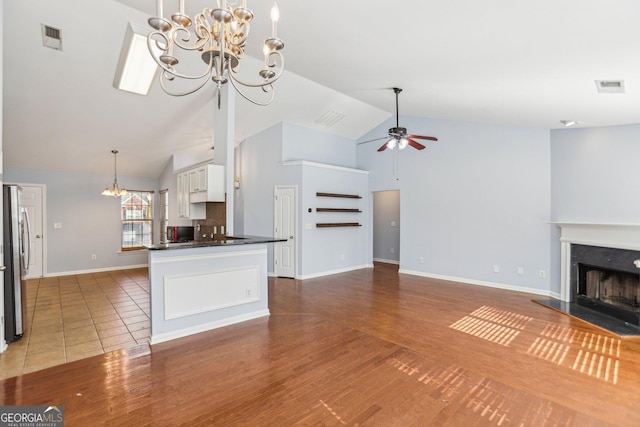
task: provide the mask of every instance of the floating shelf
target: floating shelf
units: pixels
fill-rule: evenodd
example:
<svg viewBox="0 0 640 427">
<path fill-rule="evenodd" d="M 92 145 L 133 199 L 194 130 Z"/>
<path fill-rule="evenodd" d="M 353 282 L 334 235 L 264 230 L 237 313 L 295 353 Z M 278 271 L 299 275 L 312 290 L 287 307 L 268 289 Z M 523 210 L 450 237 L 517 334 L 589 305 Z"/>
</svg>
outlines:
<svg viewBox="0 0 640 427">
<path fill-rule="evenodd" d="M 362 225 L 359 223 L 317 223 L 316 226 L 318 228 L 340 227 L 357 227 Z"/>
<path fill-rule="evenodd" d="M 342 198 L 346 198 L 361 199 L 362 197 L 358 195 L 342 194 L 335 193 L 331 193 L 317 192 L 316 195 L 318 197 L 329 197 Z"/>
<path fill-rule="evenodd" d="M 363 212 L 359 209 L 355 208 L 354 209 L 348 208 L 316 208 L 317 213 L 318 212 L 344 212 L 359 213 Z"/>
</svg>

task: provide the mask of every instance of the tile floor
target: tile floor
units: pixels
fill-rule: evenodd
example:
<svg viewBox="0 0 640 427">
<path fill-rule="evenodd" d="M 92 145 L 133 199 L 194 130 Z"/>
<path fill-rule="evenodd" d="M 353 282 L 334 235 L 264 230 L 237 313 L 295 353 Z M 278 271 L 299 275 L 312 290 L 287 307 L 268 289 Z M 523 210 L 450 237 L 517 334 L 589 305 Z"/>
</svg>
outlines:
<svg viewBox="0 0 640 427">
<path fill-rule="evenodd" d="M 26 284 L 27 322 L 23 338 L 10 344 L 6 352 L 0 355 L 0 379 L 7 378 L 88 357 L 149 342 L 150 306 L 148 272 L 146 268 L 126 270 L 28 280 Z"/>
</svg>

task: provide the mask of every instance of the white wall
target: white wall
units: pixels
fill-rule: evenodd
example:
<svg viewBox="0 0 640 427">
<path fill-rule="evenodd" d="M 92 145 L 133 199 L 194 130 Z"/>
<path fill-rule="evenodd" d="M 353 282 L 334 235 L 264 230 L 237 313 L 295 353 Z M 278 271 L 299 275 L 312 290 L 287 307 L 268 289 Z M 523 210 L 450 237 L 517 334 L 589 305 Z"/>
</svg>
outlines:
<svg viewBox="0 0 640 427">
<path fill-rule="evenodd" d="M 47 264 L 45 268 L 46 275 L 54 275 L 69 274 L 147 264 L 147 252 L 143 251 L 120 252 L 121 238 L 120 199 L 101 195 L 102 190 L 113 181 L 113 175 L 91 174 L 22 169 L 5 167 L 4 182 L 46 184 L 46 222 L 43 230 L 47 235 Z M 158 193 L 158 180 L 150 178 L 119 176 L 119 181 L 126 189 L 154 191 Z M 62 229 L 53 229 L 53 223 L 62 223 Z M 98 258 L 94 261 L 90 260 L 93 253 Z M 153 235 L 156 242 L 158 238 L 157 232 Z M 154 224 L 157 231 L 158 226 Z"/>
<path fill-rule="evenodd" d="M 400 192 L 396 190 L 390 191 L 381 191 L 372 193 L 373 197 L 373 258 L 377 261 L 399 263 L 400 235 Z"/>
<path fill-rule="evenodd" d="M 550 155 L 549 130 L 477 124 L 451 121 L 401 117 L 400 123 L 412 133 L 436 136 L 439 142 L 426 142 L 427 148 L 421 151 L 412 149 L 377 152 L 378 142 L 358 146 L 358 167 L 371 172 L 371 191 L 399 189 L 401 193 L 400 269 L 404 271 L 429 276 L 450 278 L 544 293 L 549 292 L 550 244 Z M 364 140 L 383 135 L 393 123 L 389 121 L 360 138 Z M 493 273 L 493 265 L 499 265 L 500 273 Z M 525 270 L 523 275 L 516 274 L 519 266 Z M 539 278 L 539 270 L 545 271 L 546 278 Z"/>
</svg>

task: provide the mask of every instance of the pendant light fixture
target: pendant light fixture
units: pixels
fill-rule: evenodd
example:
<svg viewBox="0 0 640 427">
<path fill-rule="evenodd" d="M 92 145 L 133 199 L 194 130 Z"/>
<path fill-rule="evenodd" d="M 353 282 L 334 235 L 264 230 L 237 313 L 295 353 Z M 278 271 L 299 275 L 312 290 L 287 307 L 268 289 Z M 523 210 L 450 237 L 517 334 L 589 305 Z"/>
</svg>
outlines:
<svg viewBox="0 0 640 427">
<path fill-rule="evenodd" d="M 271 11 L 271 35 L 264 40 L 263 49 L 264 65 L 258 73 L 261 79 L 251 82 L 239 78 L 240 64 L 244 56 L 250 28 L 250 22 L 254 16 L 253 12 L 247 8 L 247 0 L 217 0 L 192 18 L 185 14 L 185 0 L 178 0 L 178 11 L 166 18 L 163 12 L 163 0 L 156 0 L 156 16 L 149 19 L 148 23 L 154 29 L 149 34 L 147 40 L 151 55 L 161 69 L 159 80 L 161 88 L 169 95 L 182 96 L 194 93 L 205 85 L 211 79 L 216 86 L 218 108 L 220 108 L 221 86 L 229 82 L 241 96 L 254 104 L 264 106 L 270 104 L 274 98 L 274 90 L 273 83 L 281 76 L 284 69 L 284 58 L 281 51 L 284 47 L 284 42 L 277 37 L 277 25 L 279 18 L 279 10 L 275 3 Z M 205 66 L 199 71 L 191 74 L 183 68 L 184 64 L 191 64 L 189 56 L 200 57 Z M 244 89 L 262 89 L 254 92 L 263 95 L 257 99 L 244 92 Z M 187 89 L 180 82 L 193 82 Z"/>
<path fill-rule="evenodd" d="M 101 194 L 105 196 L 112 196 L 116 197 L 128 194 L 127 190 L 119 186 L 117 179 L 117 158 L 118 150 L 110 150 L 114 155 L 114 183 L 109 187 L 108 185 L 105 189 Z"/>
</svg>

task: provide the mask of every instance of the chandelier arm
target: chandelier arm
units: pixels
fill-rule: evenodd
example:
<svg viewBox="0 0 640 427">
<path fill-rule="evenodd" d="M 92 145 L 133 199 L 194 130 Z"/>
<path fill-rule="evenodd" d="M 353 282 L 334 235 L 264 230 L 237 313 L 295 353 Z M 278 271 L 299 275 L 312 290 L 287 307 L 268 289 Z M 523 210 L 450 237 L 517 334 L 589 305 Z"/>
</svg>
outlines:
<svg viewBox="0 0 640 427">
<path fill-rule="evenodd" d="M 197 85 L 192 89 L 188 90 L 184 92 L 175 92 L 170 90 L 165 84 L 165 80 L 172 81 L 165 77 L 165 73 L 169 73 L 166 71 L 159 75 L 159 80 L 161 87 L 165 93 L 174 96 L 182 96 L 189 95 L 196 92 L 204 86 L 208 81 L 213 71 L 213 68 L 211 68 L 208 75 L 204 76 L 201 83 Z"/>
<path fill-rule="evenodd" d="M 279 52 L 275 51 L 269 55 L 278 55 L 280 59 L 280 66 L 275 76 L 271 78 L 260 83 L 250 83 L 240 79 L 231 67 L 227 67 L 229 72 L 230 80 L 234 81 L 244 86 L 249 87 L 262 87 L 269 86 L 276 82 L 281 76 L 284 70 L 284 59 L 283 55 Z M 269 67 L 275 67 L 275 64 L 269 64 Z M 234 87 L 238 88 L 237 87 L 234 83 Z"/>
<path fill-rule="evenodd" d="M 271 94 L 270 98 L 264 102 L 260 102 L 255 100 L 251 98 L 242 91 L 237 84 L 235 78 L 231 78 L 230 81 L 233 86 L 238 93 L 244 98 L 250 102 L 256 105 L 261 106 L 266 106 L 272 103 L 275 95 L 275 90 L 270 82 L 268 85 L 262 85 L 264 92 L 270 92 Z M 252 86 L 244 85 L 250 87 L 261 87 L 259 86 Z M 269 86 L 269 89 L 264 89 L 265 86 Z"/>
<path fill-rule="evenodd" d="M 207 39 L 199 37 L 199 40 L 194 41 L 192 46 L 183 43 L 187 43 L 191 41 L 192 34 L 188 29 L 181 27 L 177 27 L 172 31 L 172 35 L 171 37 L 176 46 L 183 50 L 190 51 L 200 50 L 210 41 Z M 179 38 L 179 33 L 184 33 L 185 35 L 183 38 Z"/>
<path fill-rule="evenodd" d="M 157 64 L 163 71 L 172 75 L 180 78 L 198 80 L 211 75 L 211 60 L 207 67 L 203 73 L 199 75 L 188 75 L 177 72 L 173 67 L 161 61 L 159 57 L 152 53 L 151 55 L 154 60 Z M 152 43 L 156 43 L 157 46 L 160 41 L 152 39 L 150 34 L 150 36 L 147 40 L 149 51 L 153 52 L 151 47 Z M 151 35 L 157 35 L 164 39 L 168 46 L 168 40 L 167 36 L 159 32 L 155 32 Z M 164 51 L 168 51 L 165 48 Z"/>
</svg>

